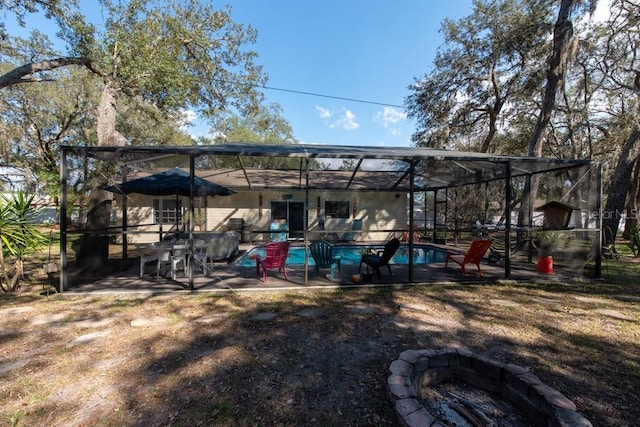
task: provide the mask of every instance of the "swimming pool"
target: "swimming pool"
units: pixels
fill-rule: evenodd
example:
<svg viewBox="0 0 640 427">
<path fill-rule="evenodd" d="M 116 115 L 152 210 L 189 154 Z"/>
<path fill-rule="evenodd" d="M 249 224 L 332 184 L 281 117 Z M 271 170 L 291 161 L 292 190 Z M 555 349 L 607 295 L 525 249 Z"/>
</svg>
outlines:
<svg viewBox="0 0 640 427">
<path fill-rule="evenodd" d="M 334 256 L 341 256 L 341 265 L 359 265 L 361 257 L 361 250 L 365 247 L 369 247 L 377 251 L 384 249 L 384 245 L 334 245 Z M 413 260 L 414 264 L 428 264 L 441 262 L 445 261 L 445 250 L 427 245 L 414 245 L 413 255 Z M 258 246 L 251 249 L 245 253 L 234 262 L 238 266 L 255 266 L 255 255 L 265 256 L 265 246 Z M 305 257 L 304 250 L 304 246 L 298 245 L 292 245 L 289 250 L 289 255 L 287 259 L 286 265 L 304 265 Z M 398 250 L 391 260 L 391 264 L 408 264 L 409 260 L 409 251 L 408 244 L 401 244 Z M 309 265 L 316 265 L 310 253 L 309 252 Z"/>
</svg>

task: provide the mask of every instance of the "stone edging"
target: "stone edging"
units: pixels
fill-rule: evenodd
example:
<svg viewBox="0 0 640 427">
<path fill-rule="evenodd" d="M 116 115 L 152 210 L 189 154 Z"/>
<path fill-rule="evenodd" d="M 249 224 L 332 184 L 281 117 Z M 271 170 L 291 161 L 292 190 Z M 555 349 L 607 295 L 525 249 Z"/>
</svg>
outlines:
<svg viewBox="0 0 640 427">
<path fill-rule="evenodd" d="M 461 348 L 408 350 L 401 353 L 398 359 L 393 361 L 389 368 L 390 374 L 387 381 L 388 390 L 396 411 L 400 425 L 408 427 L 440 425 L 435 418 L 420 403 L 421 388 L 453 378 L 457 378 L 471 385 L 488 391 L 497 393 L 504 399 L 517 407 L 545 426 L 562 427 L 569 426 L 584 427 L 593 426 L 590 422 L 576 411 L 576 407 L 574 403 L 556 390 L 542 383 L 538 377 L 522 367 L 493 360 Z"/>
</svg>

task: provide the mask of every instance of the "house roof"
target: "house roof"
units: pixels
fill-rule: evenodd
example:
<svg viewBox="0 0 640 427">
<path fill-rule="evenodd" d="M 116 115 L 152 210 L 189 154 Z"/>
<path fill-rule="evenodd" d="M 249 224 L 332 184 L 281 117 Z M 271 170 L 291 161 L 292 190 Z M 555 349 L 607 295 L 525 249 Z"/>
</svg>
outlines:
<svg viewBox="0 0 640 427">
<path fill-rule="evenodd" d="M 197 175 L 211 181 L 236 190 L 281 190 L 304 189 L 307 185 L 305 175 L 298 170 L 269 170 L 245 168 L 245 169 L 197 170 Z M 308 184 L 309 190 L 382 191 L 408 191 L 407 183 L 396 184 L 388 172 L 372 171 L 356 171 L 318 170 L 310 170 Z"/>
<path fill-rule="evenodd" d="M 403 147 L 375 147 L 305 144 L 277 144 L 227 143 L 217 145 L 189 146 L 63 147 L 66 152 L 113 162 L 138 170 L 149 169 L 150 164 L 177 165 L 188 168 L 189 159 L 210 156 L 228 156 L 283 157 L 300 160 L 298 169 L 272 169 L 266 170 L 245 168 L 240 161 L 237 169 L 195 170 L 198 176 L 235 189 L 286 189 L 305 188 L 307 181 L 305 160 L 317 160 L 312 163 L 323 167 L 309 168 L 308 185 L 310 189 L 398 191 L 411 191 L 410 173 L 411 165 L 415 166 L 413 186 L 414 191 L 429 190 L 503 179 L 509 174 L 514 177 L 546 172 L 558 172 L 579 167 L 588 167 L 594 164 L 592 161 L 510 156 L 482 153 L 464 152 L 425 148 Z M 343 159 L 355 159 L 355 170 L 337 170 Z"/>
</svg>

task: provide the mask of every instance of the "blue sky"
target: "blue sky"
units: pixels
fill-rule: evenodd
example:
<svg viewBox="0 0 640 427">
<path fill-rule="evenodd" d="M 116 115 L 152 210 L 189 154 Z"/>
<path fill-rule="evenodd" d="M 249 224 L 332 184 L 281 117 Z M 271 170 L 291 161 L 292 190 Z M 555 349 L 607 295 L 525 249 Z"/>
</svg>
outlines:
<svg viewBox="0 0 640 427">
<path fill-rule="evenodd" d="M 471 14 L 472 0 L 437 1 L 433 0 L 323 0 L 315 1 L 287 0 L 229 0 L 213 3 L 218 9 L 230 4 L 234 22 L 249 24 L 258 31 L 258 42 L 249 48 L 258 52 L 257 62 L 269 76 L 267 86 L 284 90 L 264 90 L 266 102 L 279 104 L 286 120 L 291 124 L 295 138 L 301 142 L 366 146 L 408 146 L 416 124 L 407 118 L 403 106 L 411 83 L 430 69 L 437 49 L 443 42 L 439 30 L 445 18 L 456 19 Z M 194 136 L 209 135 L 207 125 L 197 122 L 189 130 Z M 27 23 L 40 28 L 50 24 L 53 34 L 55 27 L 41 18 L 29 16 Z M 329 97 L 306 95 L 289 91 L 304 92 L 325 95 Z M 94 2 L 83 1 L 83 9 L 98 9 L 87 6 Z M 358 102 L 335 98 L 355 99 L 368 102 Z M 16 28 L 7 22 L 8 31 Z"/>
<path fill-rule="evenodd" d="M 232 18 L 237 22 L 251 25 L 258 30 L 258 41 L 254 48 L 259 54 L 258 61 L 270 78 L 266 86 L 391 105 L 385 106 L 271 90 L 264 90 L 268 101 L 282 106 L 284 116 L 292 126 L 294 135 L 300 142 L 368 146 L 411 146 L 410 138 L 416 124 L 407 118 L 403 107 L 405 98 L 409 93 L 408 86 L 430 69 L 437 49 L 443 42 L 439 31 L 443 18 L 455 19 L 471 14 L 471 0 L 453 0 L 446 2 L 431 0 L 397 0 L 393 1 L 363 0 L 332 0 L 308 2 L 297 0 L 237 0 L 227 2 L 232 8 Z"/>
</svg>

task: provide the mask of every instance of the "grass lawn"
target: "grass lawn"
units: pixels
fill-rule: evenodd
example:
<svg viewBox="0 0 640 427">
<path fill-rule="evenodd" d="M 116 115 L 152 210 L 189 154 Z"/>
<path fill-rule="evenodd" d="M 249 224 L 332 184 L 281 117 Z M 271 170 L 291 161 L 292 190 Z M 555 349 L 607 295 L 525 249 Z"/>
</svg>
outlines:
<svg viewBox="0 0 640 427">
<path fill-rule="evenodd" d="M 31 426 L 184 426 L 314 425 L 333 426 L 395 425 L 396 420 L 386 387 L 389 365 L 403 350 L 462 346 L 491 358 L 525 367 L 573 401 L 581 413 L 596 426 L 635 425 L 640 417 L 640 298 L 639 289 L 640 263 L 626 254 L 620 259 L 603 262 L 604 281 L 560 284 L 502 283 L 487 285 L 436 284 L 390 288 L 296 292 L 103 296 L 41 295 L 43 278 L 35 276 L 17 292 L 0 296 L 3 323 L 0 359 L 0 425 Z"/>
</svg>

